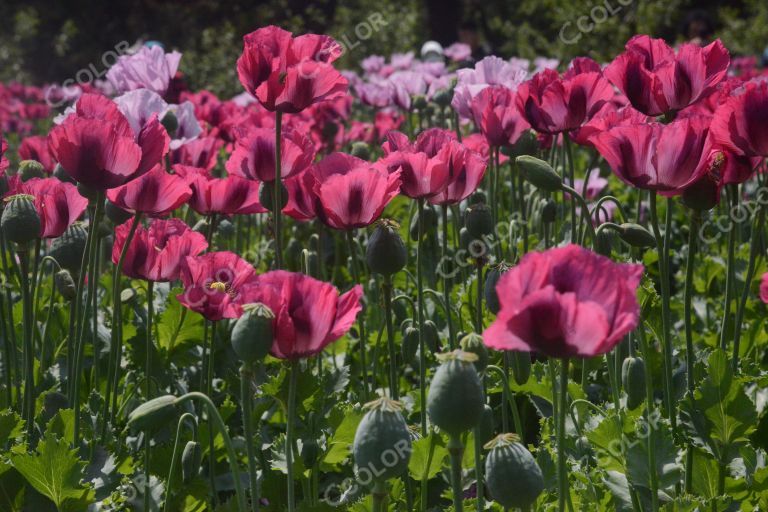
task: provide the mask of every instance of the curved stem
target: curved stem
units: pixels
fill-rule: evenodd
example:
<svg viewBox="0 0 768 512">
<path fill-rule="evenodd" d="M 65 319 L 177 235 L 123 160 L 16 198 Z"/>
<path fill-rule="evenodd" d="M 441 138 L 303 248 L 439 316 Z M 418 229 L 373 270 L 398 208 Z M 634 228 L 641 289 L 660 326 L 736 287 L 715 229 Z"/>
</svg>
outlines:
<svg viewBox="0 0 768 512">
<path fill-rule="evenodd" d="M 197 425 L 197 421 L 194 415 L 190 413 L 183 413 L 178 421 L 170 469 L 166 484 L 166 496 L 163 508 L 164 512 L 169 512 L 173 485 L 173 476 L 175 472 L 178 461 L 181 435 L 185 421 L 189 421 L 192 426 L 193 437 L 196 437 Z"/>
<path fill-rule="evenodd" d="M 562 187 L 564 191 L 569 193 L 571 196 L 573 198 L 580 203 L 581 210 L 588 212 L 590 211 L 588 205 L 584 199 L 576 190 L 571 187 L 567 185 L 563 184 Z M 592 223 L 592 218 L 586 220 L 586 223 L 594 244 L 596 241 L 596 236 L 595 229 Z M 575 209 L 575 203 L 574 206 Z"/>
<path fill-rule="evenodd" d="M 273 213 L 274 217 L 275 255 L 275 265 L 276 269 L 282 269 L 282 228 L 281 224 L 282 210 L 281 206 L 282 204 L 281 151 L 281 140 L 282 112 L 278 111 L 275 114 L 275 172 Z"/>
<path fill-rule="evenodd" d="M 216 407 L 210 398 L 205 394 L 198 392 L 189 392 L 178 399 L 176 404 L 180 405 L 184 402 L 190 400 L 199 400 L 204 403 L 207 408 L 208 416 L 215 423 L 221 434 L 227 451 L 238 503 L 238 510 L 245 511 L 246 507 L 245 495 L 242 488 L 236 453 L 233 447 L 231 439 L 227 431 L 226 426 Z"/>
<path fill-rule="evenodd" d="M 509 382 L 506 374 L 500 367 L 493 365 L 488 365 L 486 368 L 486 372 L 490 371 L 496 373 L 499 377 L 501 379 L 503 388 L 502 391 L 503 395 L 502 400 L 508 403 L 511 409 L 515 428 L 515 433 L 517 433 L 521 439 L 524 439 L 524 433 L 520 416 L 514 397 L 509 391 Z M 503 425 L 504 432 L 508 431 L 507 425 Z"/>
</svg>

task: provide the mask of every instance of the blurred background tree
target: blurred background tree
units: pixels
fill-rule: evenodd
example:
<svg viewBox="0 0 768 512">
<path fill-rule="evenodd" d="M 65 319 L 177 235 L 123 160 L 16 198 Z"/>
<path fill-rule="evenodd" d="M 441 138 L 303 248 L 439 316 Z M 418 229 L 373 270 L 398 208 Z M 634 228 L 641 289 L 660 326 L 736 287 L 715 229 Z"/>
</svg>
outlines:
<svg viewBox="0 0 768 512">
<path fill-rule="evenodd" d="M 319 32 L 333 35 L 347 47 L 342 65 L 353 68 L 369 53 L 388 55 L 393 52 L 418 51 L 423 42 L 432 38 L 446 45 L 462 37 L 478 38 L 485 51 L 503 56 L 535 57 L 541 55 L 565 60 L 583 54 L 604 62 L 619 52 L 628 38 L 637 33 L 648 33 L 677 43 L 688 37 L 683 28 L 695 9 L 709 18 L 715 37 L 720 37 L 734 54 L 759 55 L 768 44 L 768 3 L 764 0 L 607 0 L 312 0 L 221 1 L 213 0 L 63 0 L 3 0 L 5 27 L 0 33 L 0 80 L 17 80 L 28 83 L 59 82 L 73 77 L 78 70 L 105 71 L 100 57 L 122 41 L 157 40 L 184 53 L 182 68 L 193 88 L 208 88 L 222 96 L 241 92 L 233 65 L 241 50 L 241 35 L 261 26 L 274 23 L 294 32 Z M 378 27 L 371 23 L 371 15 L 380 15 Z"/>
</svg>

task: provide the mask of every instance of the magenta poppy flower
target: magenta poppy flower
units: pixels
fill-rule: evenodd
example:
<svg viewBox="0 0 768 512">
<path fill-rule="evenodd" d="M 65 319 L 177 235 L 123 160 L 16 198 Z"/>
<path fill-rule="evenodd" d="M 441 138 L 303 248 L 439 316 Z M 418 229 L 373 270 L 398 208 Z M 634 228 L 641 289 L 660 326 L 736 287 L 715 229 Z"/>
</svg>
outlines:
<svg viewBox="0 0 768 512">
<path fill-rule="evenodd" d="M 467 198 L 477 189 L 483 178 L 487 167 L 487 159 L 463 144 L 453 141 L 448 145 L 451 149 L 450 154 L 449 166 L 451 178 L 447 187 L 442 191 L 428 200 L 431 204 L 440 205 L 456 204 Z"/>
<path fill-rule="evenodd" d="M 274 26 L 267 26 L 244 36 L 244 50 L 237 62 L 238 77 L 246 90 L 255 97 L 267 110 L 291 113 L 297 113 L 318 102 L 336 99 L 346 94 L 348 82 L 331 64 L 342 54 L 342 47 L 329 36 L 310 34 L 294 37 L 291 33 Z"/>
<path fill-rule="evenodd" d="M 259 183 L 236 176 L 229 176 L 225 178 L 215 178 L 205 169 L 176 165 L 172 168 L 177 174 L 184 177 L 191 188 L 192 192 L 189 202 L 190 207 L 197 212 L 204 215 L 218 214 L 235 215 L 262 213 L 267 211 L 259 201 Z"/>
<path fill-rule="evenodd" d="M 588 146 L 593 145 L 589 138 L 611 128 L 621 125 L 631 125 L 642 124 L 652 121 L 649 117 L 641 113 L 630 106 L 626 106 L 618 108 L 612 103 L 606 103 L 598 113 L 581 127 L 573 131 L 571 135 L 572 140 L 578 144 Z"/>
<path fill-rule="evenodd" d="M 452 134 L 446 130 L 435 128 L 431 128 L 419 134 L 414 144 L 410 143 L 406 135 L 394 131 L 387 133 L 386 140 L 382 146 L 385 156 L 380 162 L 387 167 L 389 172 L 396 172 L 400 169 L 401 191 L 404 195 L 416 199 L 433 197 L 443 191 L 448 185 L 451 178 L 449 165 L 451 149 L 449 145 L 454 139 Z"/>
<path fill-rule="evenodd" d="M 121 93 L 138 89 L 148 89 L 161 95 L 165 94 L 169 87 L 171 80 L 176 74 L 181 57 L 181 53 L 174 51 L 167 54 L 161 46 L 148 47 L 143 45 L 136 54 L 120 56 L 115 64 L 108 71 L 106 77 L 117 92 Z"/>
<path fill-rule="evenodd" d="M 10 191 L 8 195 L 19 194 L 27 194 L 33 196 L 36 209 L 41 222 L 40 238 L 57 238 L 82 215 L 88 204 L 88 200 L 80 195 L 76 186 L 61 181 L 55 178 L 33 178 L 23 183 L 17 174 L 10 182 Z"/>
<path fill-rule="evenodd" d="M 614 59 L 605 70 L 605 77 L 623 92 L 635 109 L 647 115 L 654 116 L 679 111 L 713 92 L 718 83 L 725 78 L 730 62 L 730 55 L 719 39 L 703 48 L 694 44 L 682 44 L 677 54 L 663 39 L 654 39 L 646 35 L 636 35 L 625 45 L 626 51 Z"/>
<path fill-rule="evenodd" d="M 768 157 L 768 125 L 766 121 L 768 114 L 768 82 L 747 82 L 743 90 L 735 93 L 715 112 L 712 122 L 711 129 L 714 139 L 737 154 L 749 157 Z"/>
<path fill-rule="evenodd" d="M 530 129 L 530 125 L 517 108 L 516 99 L 516 94 L 511 90 L 501 86 L 492 86 L 486 88 L 474 97 L 471 103 L 472 116 L 477 126 L 488 141 L 489 145 L 498 147 L 513 145 L 525 131 Z"/>
<path fill-rule="evenodd" d="M 51 174 L 56 166 L 56 160 L 50 150 L 47 136 L 28 136 L 23 139 L 19 147 L 18 153 L 21 160 L 34 160 L 40 163 L 47 174 Z"/>
<path fill-rule="evenodd" d="M 153 219 L 148 229 L 140 225 L 136 229 L 133 239 L 126 252 L 122 272 L 129 277 L 157 282 L 170 282 L 178 279 L 186 257 L 199 255 L 209 246 L 203 235 L 194 231 L 180 219 Z M 126 241 L 133 221 L 129 220 L 115 229 L 115 239 L 112 249 L 112 263 L 117 264 Z"/>
<path fill-rule="evenodd" d="M 8 168 L 9 164 L 9 160 L 4 156 L 8 148 L 8 145 L 5 139 L 0 135 L 0 173 L 4 173 L 4 171 Z"/>
<path fill-rule="evenodd" d="M 546 69 L 536 75 L 530 80 L 520 85 L 517 91 L 517 108 L 536 131 L 547 134 L 555 134 L 576 129 L 593 117 L 605 104 L 616 96 L 613 88 L 600 72 L 589 71 L 589 66 L 582 64 L 575 68 L 571 68 L 562 78 L 555 70 Z"/>
<path fill-rule="evenodd" d="M 262 303 L 269 307 L 275 315 L 271 354 L 277 358 L 295 360 L 318 354 L 328 345 L 337 340 L 349 331 L 362 307 L 360 303 L 363 293 L 361 285 L 356 285 L 349 291 L 340 295 L 338 290 L 332 285 L 303 274 L 278 270 L 259 275 L 255 282 L 245 287 L 244 295 L 249 303 Z"/>
<path fill-rule="evenodd" d="M 247 289 L 247 285 L 256 279 L 256 271 L 252 265 L 235 254 L 227 251 L 205 253 L 199 257 L 187 256 L 181 271 L 181 280 L 186 290 L 176 297 L 182 304 L 191 310 L 200 313 L 208 320 L 215 321 L 225 318 L 238 318 L 242 313 L 242 305 L 245 299 L 244 291 Z"/>
<path fill-rule="evenodd" d="M 167 173 L 162 166 L 157 165 L 149 172 L 121 186 L 112 189 L 107 192 L 107 198 L 117 206 L 132 213 L 141 213 L 146 215 L 159 217 L 164 216 L 175 210 L 188 201 L 192 195 L 192 191 L 186 180 L 179 176 Z"/>
<path fill-rule="evenodd" d="M 398 194 L 400 187 L 400 171 L 389 173 L 384 166 L 370 163 L 350 155 L 339 153 L 331 153 L 309 171 L 314 181 L 312 190 L 317 197 L 321 219 L 333 229 L 348 230 L 368 226 L 377 220 L 389 202 Z"/>
<path fill-rule="evenodd" d="M 170 153 L 170 160 L 172 164 L 179 164 L 187 166 L 204 168 L 210 170 L 216 167 L 219 150 L 224 146 L 224 142 L 219 138 L 212 136 L 202 136 L 183 145 Z"/>
<path fill-rule="evenodd" d="M 288 195 L 287 203 L 282 212 L 295 220 L 302 221 L 308 221 L 320 216 L 321 218 L 323 209 L 314 190 L 316 180 L 310 171 L 308 170 L 285 180 L 284 182 Z"/>
<path fill-rule="evenodd" d="M 226 164 L 227 173 L 245 178 L 270 183 L 275 181 L 275 130 L 268 128 L 254 128 L 235 142 L 235 148 Z M 309 168 L 315 156 L 314 146 L 310 138 L 296 130 L 288 128 L 281 131 L 281 179 L 289 178 Z"/>
<path fill-rule="evenodd" d="M 762 276 L 760 288 L 760 297 L 762 301 L 768 304 L 768 272 Z"/>
<path fill-rule="evenodd" d="M 536 352 L 552 357 L 591 357 L 609 352 L 629 332 L 637 327 L 640 310 L 636 294 L 643 272 L 643 265 L 618 263 L 582 247 L 571 245 L 525 255 L 518 264 L 503 275 L 496 287 L 500 305 L 500 309 L 496 319 L 483 333 L 484 344 L 494 349 Z"/>
<path fill-rule="evenodd" d="M 711 144 L 708 134 L 709 119 L 701 117 L 677 120 L 669 124 L 653 123 L 617 126 L 595 135 L 590 139 L 594 146 L 608 163 L 615 174 L 623 181 L 637 188 L 653 190 L 672 195 L 677 195 L 707 172 L 706 164 L 710 152 Z"/>
</svg>

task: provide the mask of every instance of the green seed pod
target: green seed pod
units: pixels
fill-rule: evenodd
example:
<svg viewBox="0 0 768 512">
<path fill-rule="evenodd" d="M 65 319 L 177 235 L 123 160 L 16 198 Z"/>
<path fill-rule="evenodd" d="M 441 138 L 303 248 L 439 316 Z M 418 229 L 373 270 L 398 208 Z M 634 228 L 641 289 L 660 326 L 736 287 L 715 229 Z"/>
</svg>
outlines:
<svg viewBox="0 0 768 512">
<path fill-rule="evenodd" d="M 399 271 L 405 266 L 407 258 L 407 250 L 403 241 L 398 231 L 399 226 L 394 221 L 383 219 L 377 223 L 375 228 L 368 240 L 366 251 L 366 258 L 369 269 L 373 272 L 386 276 L 390 276 Z"/>
<path fill-rule="evenodd" d="M 433 97 L 433 101 L 440 107 L 447 107 L 451 103 L 453 96 L 453 89 L 441 89 L 436 92 Z"/>
<path fill-rule="evenodd" d="M 218 222 L 217 227 L 217 234 L 224 239 L 228 239 L 235 235 L 235 227 L 231 221 L 227 219 L 223 219 Z"/>
<path fill-rule="evenodd" d="M 43 165 L 39 162 L 35 160 L 22 160 L 19 164 L 18 174 L 19 174 L 23 182 L 25 182 L 33 178 L 45 178 L 46 174 Z"/>
<path fill-rule="evenodd" d="M 418 95 L 413 97 L 412 102 L 412 107 L 415 109 L 423 109 L 427 106 L 427 102 L 425 97 L 422 95 Z"/>
<path fill-rule="evenodd" d="M 382 397 L 366 405 L 367 411 L 357 429 L 354 439 L 352 450 L 360 481 L 383 481 L 399 476 L 407 470 L 412 450 L 412 444 L 410 432 L 402 415 L 400 404 L 386 397 Z"/>
<path fill-rule="evenodd" d="M 486 194 L 482 191 L 478 190 L 471 195 L 469 199 L 469 204 L 472 205 L 479 204 L 484 203 L 482 204 L 487 204 L 487 198 Z"/>
<path fill-rule="evenodd" d="M 190 482 L 199 472 L 201 466 L 202 452 L 199 442 L 193 441 L 188 441 L 185 446 L 182 453 L 181 460 L 182 481 L 186 484 Z"/>
<path fill-rule="evenodd" d="M 176 397 L 172 395 L 163 395 L 143 403 L 136 408 L 129 414 L 128 421 L 128 425 L 131 430 L 135 432 L 142 431 L 153 431 L 167 424 L 174 419 L 177 413 L 176 403 L 177 401 Z"/>
<path fill-rule="evenodd" d="M 646 398 L 646 385 L 645 364 L 642 358 L 629 356 L 623 361 L 622 368 L 622 384 L 627 395 L 627 409 L 634 409 L 640 405 Z"/>
<path fill-rule="evenodd" d="M 404 361 L 409 364 L 413 362 L 416 356 L 417 351 L 419 347 L 419 328 L 412 326 L 410 326 L 405 329 L 403 336 L 401 349 Z"/>
<path fill-rule="evenodd" d="M 424 236 L 433 236 L 433 232 L 437 226 L 437 214 L 431 205 L 425 205 L 422 211 L 422 215 L 424 220 L 424 225 L 423 230 Z M 419 227 L 419 222 L 421 217 L 417 210 L 412 219 L 410 229 L 410 236 L 412 241 L 418 241 Z"/>
<path fill-rule="evenodd" d="M 236 321 L 232 331 L 231 340 L 232 348 L 240 359 L 246 363 L 252 363 L 263 359 L 270 351 L 273 341 L 273 325 L 275 317 L 271 309 L 262 303 L 244 304 L 242 316 Z"/>
<path fill-rule="evenodd" d="M 172 111 L 168 111 L 162 118 L 161 123 L 166 130 L 169 136 L 173 138 L 179 126 L 178 120 L 176 116 Z"/>
<path fill-rule="evenodd" d="M 493 214 L 487 204 L 479 203 L 467 207 L 465 211 L 464 223 L 470 235 L 477 239 L 481 239 L 490 235 L 494 232 Z"/>
<path fill-rule="evenodd" d="M 541 221 L 545 223 L 552 223 L 556 221 L 557 215 L 557 203 L 552 199 L 550 198 L 545 201 L 541 211 Z"/>
<path fill-rule="evenodd" d="M 426 320 L 423 324 L 423 336 L 425 347 L 429 350 L 434 353 L 440 351 L 440 340 L 439 335 L 436 324 L 430 320 Z"/>
<path fill-rule="evenodd" d="M 66 171 L 61 164 L 57 164 L 54 168 L 52 175 L 56 178 L 63 182 L 71 183 L 76 185 L 76 182 Z"/>
<path fill-rule="evenodd" d="M 25 194 L 18 194 L 5 199 L 5 206 L 0 219 L 0 226 L 7 240 L 22 245 L 26 244 L 38 238 L 41 230 L 41 221 L 35 206 L 33 196 Z"/>
<path fill-rule="evenodd" d="M 64 269 L 57 272 L 54 277 L 54 282 L 57 290 L 65 299 L 70 301 L 76 297 L 76 285 L 69 271 Z"/>
<path fill-rule="evenodd" d="M 487 368 L 489 357 L 488 350 L 483 341 L 482 336 L 476 333 L 469 333 L 460 339 L 460 348 L 465 352 L 471 353 L 477 355 L 477 360 L 473 363 L 478 372 L 482 372 Z"/>
<path fill-rule="evenodd" d="M 366 161 L 370 159 L 370 149 L 367 143 L 359 141 L 352 143 L 351 155 Z"/>
<path fill-rule="evenodd" d="M 310 468 L 314 466 L 318 459 L 320 454 L 320 449 L 318 444 L 315 439 L 303 439 L 300 454 L 304 466 Z"/>
<path fill-rule="evenodd" d="M 482 384 L 473 363 L 477 360 L 477 355 L 458 350 L 437 356 L 443 362 L 435 373 L 429 389 L 427 400 L 427 412 L 432 422 L 451 436 L 456 436 L 476 426 L 482 417 L 484 404 Z"/>
<path fill-rule="evenodd" d="M 486 458 L 486 481 L 489 492 L 494 500 L 506 508 L 519 508 L 527 511 L 544 489 L 544 480 L 541 470 L 530 452 L 520 443 L 517 434 L 501 434 L 485 446 L 491 450 Z"/>
<path fill-rule="evenodd" d="M 483 408 L 483 411 L 481 419 L 475 430 L 477 438 L 475 441 L 483 446 L 493 438 L 494 428 L 494 419 L 493 410 L 489 405 L 485 404 Z"/>
<path fill-rule="evenodd" d="M 622 240 L 631 246 L 640 248 L 656 246 L 656 238 L 644 227 L 634 223 L 624 223 L 620 225 L 619 235 Z"/>
<path fill-rule="evenodd" d="M 562 179 L 552 167 L 546 162 L 537 158 L 527 155 L 520 155 L 515 160 L 524 178 L 537 188 L 544 191 L 555 192 L 562 189 Z"/>
<path fill-rule="evenodd" d="M 263 182 L 260 187 L 259 194 L 259 199 L 262 205 L 269 211 L 274 213 L 274 182 Z M 281 201 L 280 211 L 287 205 L 288 199 L 288 191 L 284 184 L 281 181 L 281 193 L 280 197 Z"/>
<path fill-rule="evenodd" d="M 107 218 L 115 225 L 119 225 L 124 223 L 134 216 L 129 212 L 117 206 L 113 203 L 111 201 L 107 200 L 105 204 L 105 213 Z"/>
<path fill-rule="evenodd" d="M 484 296 L 486 304 L 486 308 L 493 314 L 497 314 L 500 308 L 500 304 L 496 290 L 496 286 L 499 280 L 504 273 L 511 268 L 507 263 L 503 262 L 489 269 L 486 273 L 486 278 L 484 286 Z"/>
<path fill-rule="evenodd" d="M 517 351 L 511 351 L 509 359 L 515 381 L 519 385 L 524 385 L 529 379 L 531 374 L 532 364 L 530 353 Z"/>
<path fill-rule="evenodd" d="M 88 234 L 85 225 L 81 222 L 75 222 L 64 231 L 61 236 L 53 240 L 50 247 L 49 255 L 55 259 L 62 268 L 69 270 L 72 274 L 77 274 L 80 270 L 82 259 L 85 249 Z"/>
</svg>

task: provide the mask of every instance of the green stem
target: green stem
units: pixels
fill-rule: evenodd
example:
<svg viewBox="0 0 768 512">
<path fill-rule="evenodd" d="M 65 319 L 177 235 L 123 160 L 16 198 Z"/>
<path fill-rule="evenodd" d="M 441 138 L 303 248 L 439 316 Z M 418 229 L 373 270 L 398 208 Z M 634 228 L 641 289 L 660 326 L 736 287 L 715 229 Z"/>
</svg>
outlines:
<svg viewBox="0 0 768 512">
<path fill-rule="evenodd" d="M 476 260 L 476 270 L 477 274 L 476 281 L 476 312 L 475 329 L 478 334 L 482 334 L 483 328 L 483 312 L 482 308 L 483 288 L 483 264 L 481 259 Z"/>
<path fill-rule="evenodd" d="M 443 287 L 446 319 L 449 335 L 449 345 L 452 351 L 456 348 L 456 342 L 452 319 L 450 303 L 452 278 L 446 273 L 443 276 Z M 441 209 L 442 213 L 442 262 L 448 261 L 448 235 L 449 231 L 448 226 L 448 205 L 443 205 Z"/>
<path fill-rule="evenodd" d="M 248 464 L 251 500 L 251 508 L 252 512 L 258 512 L 259 508 L 259 499 L 260 495 L 258 487 L 258 479 L 254 449 L 254 434 L 252 412 L 252 394 L 251 387 L 253 376 L 253 370 L 249 364 L 243 363 L 240 369 L 241 389 L 241 400 L 243 427 L 245 438 L 245 442 L 248 460 Z"/>
<path fill-rule="evenodd" d="M 648 459 L 649 468 L 654 470 L 649 471 L 651 488 L 651 492 L 652 512 L 656 512 L 659 510 L 658 497 L 658 476 L 655 470 L 656 466 L 656 450 L 654 424 L 655 426 L 654 415 L 653 379 L 651 365 L 646 362 L 645 369 L 646 403 L 645 415 L 648 431 L 647 439 Z M 646 340 L 644 331 L 642 325 L 637 331 L 643 354 L 648 363 L 650 360 L 650 349 Z"/>
<path fill-rule="evenodd" d="M 203 393 L 195 392 L 189 392 L 178 399 L 176 404 L 181 405 L 184 401 L 191 400 L 200 400 L 205 404 L 208 410 L 208 416 L 215 423 L 221 434 L 227 451 L 238 503 L 238 510 L 242 511 L 246 511 L 246 504 L 245 495 L 242 488 L 238 465 L 237 464 L 238 459 L 230 437 L 227 431 L 226 426 L 216 407 L 210 398 Z"/>
<path fill-rule="evenodd" d="M 29 276 L 29 255 L 27 247 L 17 249 L 20 264 L 21 284 L 23 315 L 23 346 L 24 352 L 23 359 L 25 364 L 24 393 L 24 409 L 28 440 L 31 441 L 34 430 L 35 406 L 34 390 L 35 386 L 34 379 L 34 350 L 32 337 L 33 333 L 32 303 Z"/>
<path fill-rule="evenodd" d="M 372 496 L 373 508 L 373 512 L 386 512 L 386 500 L 387 498 L 386 481 L 377 478 L 373 485 L 371 496 Z"/>
<path fill-rule="evenodd" d="M 296 394 L 297 382 L 299 371 L 298 361 L 291 361 L 289 369 L 289 389 L 287 409 L 287 422 L 285 444 L 285 451 L 287 470 L 287 488 L 288 512 L 294 512 L 295 508 L 295 497 L 293 467 L 293 442 L 296 411 Z"/>
<path fill-rule="evenodd" d="M 481 442 L 479 437 L 480 431 L 480 426 L 474 428 L 474 451 L 475 465 L 476 487 L 476 511 L 481 512 L 485 509 L 484 494 L 484 477 L 483 472 L 482 449 Z"/>
<path fill-rule="evenodd" d="M 170 512 L 170 507 L 173 485 L 173 476 L 176 470 L 180 453 L 179 447 L 180 447 L 181 434 L 185 421 L 189 421 L 192 426 L 193 438 L 196 437 L 197 426 L 196 417 L 190 413 L 183 413 L 178 421 L 172 456 L 172 458 L 166 485 L 166 496 L 163 508 L 164 512 Z"/>
<path fill-rule="evenodd" d="M 282 112 L 277 111 L 275 117 L 275 170 L 274 193 L 274 206 L 273 204 L 275 247 L 275 267 L 282 270 L 282 228 L 281 224 L 282 220 L 282 198 L 281 155 L 281 140 Z"/>
<path fill-rule="evenodd" d="M 208 331 L 210 334 L 206 364 L 205 388 L 207 397 L 212 397 L 213 391 L 214 359 L 215 337 L 215 332 L 216 322 L 205 320 L 211 325 Z M 216 464 L 214 437 L 212 429 L 209 429 L 209 455 L 208 459 L 209 467 L 209 479 L 213 495 L 212 497 L 215 506 L 218 498 L 215 485 L 215 462 Z"/>
<path fill-rule="evenodd" d="M 423 248 L 424 224 L 423 220 L 424 199 L 418 199 L 418 216 L 419 220 L 418 229 L 419 236 L 417 248 L 417 291 L 419 334 L 419 364 L 420 410 L 421 432 L 423 437 L 427 435 L 426 396 L 426 359 L 424 337 L 424 308 L 423 285 L 423 273 L 422 269 L 423 261 Z"/>
<path fill-rule="evenodd" d="M 570 185 L 571 187 L 575 186 L 575 167 L 573 159 L 573 154 L 569 136 L 567 132 L 563 132 L 564 147 L 568 162 L 568 168 Z M 571 227 L 572 231 L 571 236 L 571 242 L 576 244 L 577 236 L 576 201 L 576 199 L 571 195 L 570 205 L 571 203 Z M 589 213 L 589 208 L 584 209 L 582 205 L 581 217 Z M 592 224 L 591 219 L 587 219 L 588 225 Z"/>
<path fill-rule="evenodd" d="M 451 484 L 452 488 L 454 512 L 463 512 L 463 499 L 462 476 L 462 464 L 463 446 L 459 437 L 455 435 L 451 435 L 448 446 L 448 451 L 450 455 L 451 467 Z"/>
<path fill-rule="evenodd" d="M 154 311 L 154 281 L 147 281 L 147 310 L 146 333 L 145 375 L 145 400 L 151 400 L 151 353 L 153 344 L 152 341 L 152 323 Z M 144 448 L 145 452 L 144 473 L 146 485 L 148 486 L 150 482 L 150 437 L 146 432 L 144 435 Z M 144 500 L 144 510 L 149 510 L 150 498 L 150 494 L 147 487 L 145 487 Z"/>
<path fill-rule="evenodd" d="M 568 491 L 568 484 L 566 463 L 565 442 L 565 423 L 567 407 L 567 396 L 568 392 L 567 388 L 568 378 L 569 358 L 563 358 L 559 386 L 559 391 L 558 396 L 559 402 L 557 422 L 557 458 L 558 480 L 559 491 L 558 494 L 558 512 L 564 512 L 566 507 Z"/>
<path fill-rule="evenodd" d="M 686 259 L 686 271 L 684 291 L 684 321 L 686 348 L 687 384 L 689 399 L 692 403 L 695 389 L 694 376 L 694 348 L 692 336 L 693 322 L 692 302 L 694 269 L 697 247 L 697 233 L 699 220 L 697 212 L 692 212 L 688 238 L 688 251 Z M 690 493 L 692 488 L 693 470 L 693 444 L 688 440 L 686 447 L 685 470 L 685 493 Z"/>
<path fill-rule="evenodd" d="M 731 317 L 731 306 L 735 284 L 735 251 L 737 228 L 737 223 L 734 217 L 733 210 L 738 207 L 738 185 L 732 185 L 728 187 L 728 193 L 731 209 L 729 209 L 730 229 L 728 236 L 728 248 L 726 264 L 726 275 L 724 307 L 720 336 L 720 346 L 723 350 L 727 349 L 728 340 L 727 335 Z"/>
<path fill-rule="evenodd" d="M 367 349 L 365 325 L 364 319 L 365 314 L 358 315 L 359 342 L 361 362 L 362 396 L 365 402 L 368 398 L 368 381 L 367 360 L 366 353 Z M 351 260 L 351 270 L 354 283 L 361 283 L 360 274 L 358 266 L 356 246 L 353 237 L 353 232 L 349 229 L 346 233 L 346 239 Z"/>
<path fill-rule="evenodd" d="M 395 337 L 393 325 L 392 302 L 392 286 L 391 276 L 384 276 L 384 280 L 382 284 L 382 289 L 384 297 L 385 313 L 389 359 L 390 395 L 394 401 L 399 399 L 399 384 L 396 353 Z"/>
</svg>

